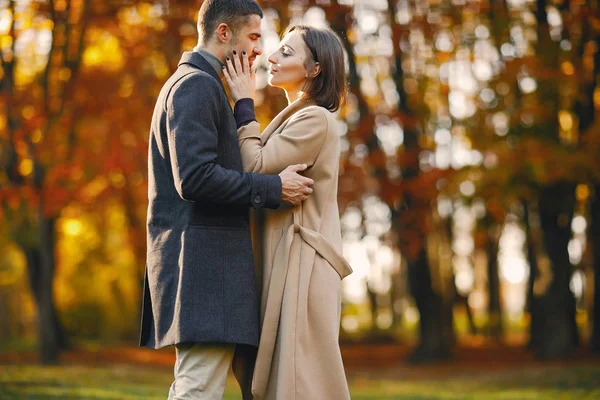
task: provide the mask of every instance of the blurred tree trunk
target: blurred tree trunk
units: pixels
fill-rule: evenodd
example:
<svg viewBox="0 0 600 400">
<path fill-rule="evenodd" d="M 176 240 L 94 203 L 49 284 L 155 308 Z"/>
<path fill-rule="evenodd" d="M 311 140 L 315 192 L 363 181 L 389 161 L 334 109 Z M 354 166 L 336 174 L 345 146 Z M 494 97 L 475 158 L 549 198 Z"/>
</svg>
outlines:
<svg viewBox="0 0 600 400">
<path fill-rule="evenodd" d="M 129 242 L 133 252 L 134 258 L 134 263 L 140 267 L 137 270 L 137 279 L 140 290 L 143 289 L 145 278 L 145 267 L 146 249 L 145 234 L 146 222 L 140 215 L 138 211 L 139 205 L 138 201 L 135 197 L 135 188 L 129 183 L 122 199 L 124 207 L 125 215 L 127 219 L 128 234 Z"/>
<path fill-rule="evenodd" d="M 597 181 L 593 186 L 590 208 L 590 228 L 589 230 L 592 255 L 592 265 L 594 280 L 594 294 L 591 319 L 592 329 L 589 346 L 592 352 L 596 353 L 600 353 L 600 185 Z M 594 124 L 597 114 L 594 101 L 594 93 L 597 89 L 598 81 L 600 77 L 600 47 L 600 36 L 596 36 L 594 40 L 596 47 L 593 59 L 594 65 L 591 78 L 585 88 L 585 95 L 584 100 L 578 110 L 582 134 Z M 591 27 L 586 26 L 586 33 L 590 34 Z M 582 56 L 583 54 L 583 45 L 582 47 Z"/>
<path fill-rule="evenodd" d="M 440 254 L 440 274 L 442 305 L 442 315 L 444 342 L 448 343 L 448 349 L 456 342 L 456 333 L 454 329 L 454 315 L 453 310 L 459 296 L 456 284 L 456 277 L 452 261 L 454 253 L 452 249 L 452 243 L 454 235 L 454 224 L 452 218 L 441 218 L 437 221 L 437 217 L 433 218 L 440 227 L 440 232 L 443 238 L 442 240 L 445 244 L 447 255 Z M 467 301 L 466 303 L 468 320 L 471 331 L 475 334 L 476 329 L 471 311 Z M 433 212 L 437 215 L 437 210 Z M 432 207 L 437 209 L 437 206 Z"/>
<path fill-rule="evenodd" d="M 6 293 L 3 289 L 0 289 L 0 341 L 5 343 L 13 337 L 13 333 L 11 331 L 10 321 L 9 318 L 11 314 L 9 300 L 10 292 Z"/>
<path fill-rule="evenodd" d="M 572 270 L 568 250 L 568 244 L 571 238 L 571 221 L 573 216 L 574 202 L 574 188 L 572 184 L 564 183 L 550 186 L 542 190 L 539 205 L 540 222 L 545 252 L 548 256 L 552 275 L 550 283 L 544 292 L 535 299 L 536 304 L 534 310 L 539 313 L 540 323 L 540 334 L 534 344 L 534 350 L 537 357 L 542 358 L 553 358 L 566 356 L 570 354 L 578 344 L 579 340 L 575 318 L 575 300 L 570 288 Z"/>
<path fill-rule="evenodd" d="M 37 238 L 27 245 L 19 244 L 25 249 L 30 283 L 38 310 L 38 324 L 40 359 L 43 364 L 55 364 L 58 360 L 59 350 L 67 345 L 66 336 L 58 319 L 54 303 L 53 288 L 55 269 L 55 226 L 61 209 L 48 211 L 54 205 L 46 193 L 47 189 L 45 182 L 49 167 L 40 158 L 38 145 L 33 142 L 27 131 L 21 143 L 25 145 L 33 166 L 32 178 L 27 180 L 20 174 L 17 167 L 19 162 L 15 149 L 17 144 L 15 131 L 28 129 L 21 119 L 21 97 L 14 85 L 16 56 L 15 49 L 16 36 L 15 26 L 17 19 L 15 11 L 16 0 L 8 1 L 8 10 L 13 16 L 9 34 L 12 38 L 12 50 L 6 53 L 0 51 L 0 59 L 4 74 L 1 81 L 1 94 L 5 98 L 7 121 L 6 155 L 3 160 L 10 183 L 15 187 L 31 186 L 38 198 L 38 202 L 32 202 L 24 207 L 31 221 L 35 221 L 29 229 Z M 66 4 L 56 5 L 54 0 L 42 4 L 35 12 L 45 13 L 52 22 L 52 37 L 47 64 L 37 83 L 38 87 L 30 91 L 40 93 L 38 108 L 38 112 L 43 121 L 42 136 L 46 140 L 54 135 L 65 135 L 67 146 L 72 147 L 74 143 L 75 122 L 73 117 L 60 124 L 67 108 L 77 106 L 70 102 L 73 96 L 77 77 L 84 48 L 84 39 L 88 24 L 87 12 L 90 0 L 75 3 L 67 0 Z M 57 71 L 69 72 L 69 78 L 63 82 L 53 78 Z"/>
<path fill-rule="evenodd" d="M 135 197 L 135 192 L 133 187 L 129 184 L 123 197 L 123 202 L 125 214 L 127 221 L 129 243 L 131 247 L 134 257 L 133 265 L 135 269 L 138 287 L 138 297 L 135 298 L 135 302 L 141 305 L 143 290 L 145 279 L 146 251 L 145 232 L 146 224 L 137 211 L 139 205 Z M 127 332 L 127 336 L 132 339 L 136 339 L 139 332 L 139 326 L 135 325 Z M 120 300 L 123 296 L 114 281 L 112 289 L 115 293 L 115 298 Z M 136 307 L 136 320 L 141 321 L 142 311 L 142 306 Z M 123 300 L 124 306 L 129 302 Z"/>
<path fill-rule="evenodd" d="M 540 325 L 539 312 L 534 309 L 536 305 L 534 290 L 534 284 L 539 274 L 538 270 L 537 253 L 535 240 L 532 228 L 532 212 L 527 200 L 522 199 L 521 203 L 523 208 L 523 219 L 525 227 L 526 243 L 526 254 L 530 270 L 529 279 L 527 289 L 526 306 L 526 310 L 529 314 L 530 320 L 529 331 L 530 329 L 530 337 L 527 347 L 530 349 L 534 349 L 536 341 L 539 341 L 539 335 L 541 334 Z"/>
<path fill-rule="evenodd" d="M 50 303 L 50 309 L 42 311 L 43 292 L 49 289 L 43 287 L 42 276 L 42 262 L 39 248 L 28 248 L 25 246 L 21 246 L 25 254 L 27 262 L 27 267 L 30 287 L 34 298 L 38 313 L 39 314 L 46 311 L 51 313 L 50 317 L 44 319 L 49 324 L 53 325 L 53 328 L 49 326 L 43 329 L 53 329 L 55 333 L 56 340 L 56 344 L 59 350 L 64 350 L 69 348 L 69 341 L 63 326 L 58 315 L 54 302 Z"/>
<path fill-rule="evenodd" d="M 600 353 L 600 185 L 595 185 L 594 190 L 595 195 L 591 205 L 591 217 L 590 238 L 593 248 L 594 293 L 593 308 L 591 319 L 592 323 L 592 332 L 590 340 L 590 347 L 592 352 L 596 353 Z"/>
<path fill-rule="evenodd" d="M 538 313 L 541 334 L 537 337 L 533 347 L 536 357 L 545 359 L 568 356 L 580 342 L 575 319 L 575 300 L 570 288 L 572 270 L 568 250 L 568 244 L 571 238 L 571 221 L 573 216 L 575 203 L 575 185 L 567 182 L 556 182 L 542 188 L 539 193 L 538 206 L 543 247 L 549 259 L 551 276 L 548 286 L 534 300 L 536 304 L 532 310 Z M 557 54 L 559 50 L 558 44 L 550 38 L 547 16 L 547 0 L 536 0 L 536 17 L 538 32 L 537 62 L 541 65 L 559 70 Z M 557 86 L 540 87 L 542 97 L 540 106 L 546 107 L 557 119 L 560 94 Z M 555 137 L 551 138 L 558 141 L 558 120 L 553 123 Z"/>
<path fill-rule="evenodd" d="M 411 294 L 413 297 L 420 315 L 419 330 L 420 338 L 420 342 L 409 358 L 410 362 L 416 363 L 447 359 L 450 355 L 451 338 L 447 328 L 448 318 L 444 315 L 447 310 L 444 306 L 444 302 L 442 296 L 433 290 L 431 273 L 426 251 L 423 249 L 419 254 L 417 259 L 413 260 L 407 262 L 408 284 Z"/>
<path fill-rule="evenodd" d="M 410 291 L 415 300 L 420 316 L 420 343 L 408 359 L 412 362 L 425 362 L 449 358 L 453 337 L 452 303 L 433 290 L 431 269 L 426 250 L 426 234 L 423 230 L 426 225 L 425 220 L 429 214 L 430 204 L 408 189 L 403 192 L 404 197 L 401 205 L 393 204 L 397 209 L 392 213 L 394 224 L 406 241 L 400 248 L 407 261 L 407 271 Z M 408 96 L 404 89 L 404 72 L 402 64 L 402 56 L 399 45 L 404 28 L 396 23 L 397 5 L 395 1 L 388 1 L 389 14 L 391 22 L 394 53 L 394 69 L 393 76 L 399 98 L 398 109 L 404 130 L 404 149 L 400 163 L 403 182 L 407 183 L 407 187 L 418 179 L 420 173 L 419 156 L 421 149 L 419 142 L 419 133 L 418 118 L 408 104 Z"/>
<path fill-rule="evenodd" d="M 33 228 L 37 230 L 37 236 L 34 247 L 29 243 L 18 243 L 26 256 L 29 283 L 34 298 L 38 316 L 38 342 L 40 354 L 40 359 L 43 364 L 54 364 L 58 362 L 59 351 L 69 347 L 67 336 L 61 323 L 54 303 L 53 286 L 53 280 L 55 269 L 55 251 L 56 247 L 55 232 L 56 218 L 46 216 L 43 211 L 43 206 L 41 203 L 38 210 L 38 221 L 34 227 L 25 227 L 25 229 Z"/>
<path fill-rule="evenodd" d="M 470 335 L 474 336 L 479 334 L 479 330 L 476 324 L 475 324 L 473 312 L 470 305 L 468 301 L 469 297 L 468 295 L 462 295 L 457 292 L 454 303 L 464 306 L 466 317 L 467 315 L 467 321 Z M 456 286 L 454 289 L 456 293 Z"/>
<path fill-rule="evenodd" d="M 46 216 L 43 210 L 43 202 L 39 210 L 39 215 L 38 228 L 40 248 L 39 253 L 39 268 L 36 278 L 36 285 L 38 304 L 40 357 L 43 364 L 53 364 L 58 362 L 59 344 L 58 329 L 53 292 L 53 287 L 55 268 L 55 230 L 56 218 Z"/>
<path fill-rule="evenodd" d="M 392 315 L 392 321 L 391 330 L 396 332 L 401 325 L 402 319 L 402 312 L 398 306 L 399 302 L 405 295 L 405 282 L 406 282 L 404 273 L 402 272 L 402 268 L 400 268 L 391 274 L 390 307 Z"/>
<path fill-rule="evenodd" d="M 365 283 L 366 288 L 369 306 L 371 317 L 371 328 L 372 332 L 376 332 L 379 328 L 378 329 L 377 318 L 378 314 L 377 293 L 371 289 L 371 285 L 369 283 L 367 279 Z"/>
<path fill-rule="evenodd" d="M 577 53 L 581 67 L 585 71 L 581 80 L 581 94 L 575 106 L 575 111 L 579 124 L 579 130 L 583 140 L 579 141 L 580 149 L 587 145 L 586 138 L 590 135 L 589 130 L 594 126 L 597 115 L 594 93 L 596 92 L 600 75 L 600 31 L 597 26 L 589 23 L 582 23 L 582 37 Z M 590 221 L 588 242 L 591 246 L 591 266 L 594 278 L 594 295 L 591 313 L 589 319 L 591 323 L 591 333 L 589 345 L 592 352 L 600 352 L 600 185 L 597 181 L 591 183 L 590 207 L 589 211 Z M 596 21 L 600 16 L 599 3 L 588 2 L 582 10 L 583 19 L 592 15 L 596 16 Z M 586 49 L 591 43 L 595 45 L 593 49 L 593 56 L 586 55 Z M 593 60 L 593 68 L 585 68 L 586 58 Z"/>
<path fill-rule="evenodd" d="M 500 294 L 500 285 L 498 260 L 499 240 L 498 225 L 494 223 L 488 213 L 484 220 L 486 231 L 486 241 L 488 288 L 489 301 L 488 308 L 488 317 L 489 319 L 487 333 L 492 337 L 498 339 L 502 338 L 503 330 Z"/>
<path fill-rule="evenodd" d="M 32 220 L 37 220 L 37 227 L 25 227 L 28 233 L 37 230 L 37 239 L 32 242 L 40 247 L 19 244 L 26 254 L 30 284 L 36 303 L 38 314 L 38 343 L 40 351 L 40 359 L 43 364 L 54 364 L 58 361 L 59 343 L 59 337 L 66 343 L 59 324 L 54 305 L 52 288 L 54 272 L 54 220 L 44 215 L 42 202 L 40 201 L 37 214 Z M 6 148 L 9 156 L 5 160 L 9 181 L 14 185 L 24 184 L 24 180 L 17 170 L 18 160 L 15 149 L 15 130 L 20 127 L 17 108 L 14 102 L 16 97 L 14 82 L 15 67 L 14 46 L 15 40 L 13 40 L 9 59 L 5 57 L 3 52 L 1 58 L 4 71 L 4 76 L 2 80 L 2 93 L 6 99 L 7 133 Z M 9 2 L 8 10 L 13 16 L 9 35 L 15 38 L 15 0 Z M 40 189 L 41 181 L 39 176 L 41 169 L 36 161 L 36 178 L 34 184 Z M 26 212 L 33 210 L 32 206 Z"/>
<path fill-rule="evenodd" d="M 450 353 L 450 346 L 452 339 L 452 302 L 444 302 L 443 296 L 433 290 L 430 267 L 426 252 L 425 241 L 426 233 L 420 231 L 430 210 L 430 205 L 411 193 L 404 193 L 403 203 L 398 203 L 395 199 L 382 197 L 392 210 L 393 227 L 401 236 L 410 237 L 408 241 L 401 239 L 399 246 L 407 261 L 407 272 L 410 291 L 415 300 L 420 316 L 420 344 L 409 360 L 416 362 L 432 361 L 447 358 Z M 377 139 L 373 133 L 374 119 L 360 91 L 360 78 L 357 71 L 353 46 L 347 35 L 352 8 L 338 5 L 324 8 L 332 29 L 340 36 L 348 56 L 349 68 L 349 89 L 356 96 L 361 119 L 355 133 L 369 149 L 370 155 L 381 151 L 378 147 Z M 400 96 L 400 116 L 403 120 L 406 160 L 402 160 L 402 177 L 408 186 L 418 178 L 419 174 L 418 156 L 420 149 L 418 142 L 419 132 L 417 118 L 408 107 L 406 94 L 403 89 L 403 74 L 401 66 L 401 58 L 397 44 L 395 50 L 395 62 L 396 70 L 395 79 L 397 90 Z M 371 166 L 374 175 L 379 181 L 381 186 L 392 185 L 384 168 L 376 163 Z M 392 22 L 394 43 L 399 43 L 399 26 Z M 395 4 L 388 2 L 392 21 L 395 14 Z M 409 223 L 417 220 L 417 224 Z"/>
<path fill-rule="evenodd" d="M 594 198 L 591 204 L 591 215 L 590 240 L 592 244 L 593 258 L 594 284 L 594 294 L 592 318 L 591 317 L 593 329 L 590 341 L 590 347 L 593 352 L 600 353 L 600 184 L 596 183 L 593 190 Z M 594 65 L 592 83 L 587 92 L 587 105 L 590 112 L 589 125 L 593 124 L 596 114 L 596 110 L 594 106 L 594 93 L 597 87 L 600 71 L 600 40 L 600 36 L 595 37 L 596 48 L 594 58 Z"/>
<path fill-rule="evenodd" d="M 446 282 L 441 282 L 438 291 L 434 290 L 432 275 L 432 266 L 427 255 L 425 233 L 422 231 L 429 206 L 423 203 L 410 192 L 404 192 L 404 203 L 401 211 L 394 210 L 392 214 L 393 224 L 396 230 L 402 235 L 400 248 L 407 262 L 407 276 L 410 293 L 413 297 L 420 316 L 420 343 L 409 357 L 409 361 L 415 363 L 435 361 L 449 358 L 454 335 L 453 331 L 452 302 L 443 296 L 443 286 Z M 409 129 L 405 129 L 405 146 L 407 154 L 414 154 L 418 138 L 414 130 L 412 135 Z M 415 179 L 416 172 L 418 168 L 418 157 L 414 156 L 415 163 L 408 163 L 409 167 L 403 170 L 405 180 Z"/>
</svg>

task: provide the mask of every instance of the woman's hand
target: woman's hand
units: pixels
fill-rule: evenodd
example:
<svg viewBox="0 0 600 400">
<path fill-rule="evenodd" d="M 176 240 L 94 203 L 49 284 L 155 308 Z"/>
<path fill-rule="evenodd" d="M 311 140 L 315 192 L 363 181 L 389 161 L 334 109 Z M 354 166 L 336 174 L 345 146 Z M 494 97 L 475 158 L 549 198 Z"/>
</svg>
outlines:
<svg viewBox="0 0 600 400">
<path fill-rule="evenodd" d="M 256 72 L 250 68 L 247 52 L 243 51 L 240 57 L 235 51 L 232 57 L 227 57 L 226 64 L 223 68 L 223 73 L 230 89 L 230 93 L 235 103 L 242 98 L 254 98 Z"/>
</svg>

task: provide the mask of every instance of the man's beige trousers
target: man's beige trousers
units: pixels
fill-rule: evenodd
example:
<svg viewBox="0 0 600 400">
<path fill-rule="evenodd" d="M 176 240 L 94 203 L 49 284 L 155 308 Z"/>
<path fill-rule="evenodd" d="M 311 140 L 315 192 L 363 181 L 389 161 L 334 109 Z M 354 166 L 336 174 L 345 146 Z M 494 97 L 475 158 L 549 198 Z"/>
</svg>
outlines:
<svg viewBox="0 0 600 400">
<path fill-rule="evenodd" d="M 222 400 L 224 394 L 228 372 L 233 360 L 236 345 L 179 344 L 176 347 L 176 360 L 174 370 L 175 380 L 171 386 L 168 400 Z"/>
</svg>

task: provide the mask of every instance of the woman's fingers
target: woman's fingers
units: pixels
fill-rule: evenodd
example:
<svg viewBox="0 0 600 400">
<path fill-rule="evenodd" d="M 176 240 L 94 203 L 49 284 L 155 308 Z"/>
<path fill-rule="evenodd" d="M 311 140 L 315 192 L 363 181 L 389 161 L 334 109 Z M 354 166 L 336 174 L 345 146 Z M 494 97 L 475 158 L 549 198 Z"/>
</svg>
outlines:
<svg viewBox="0 0 600 400">
<path fill-rule="evenodd" d="M 241 75 L 243 74 L 245 70 L 242 67 L 240 60 L 240 56 L 234 49 L 233 54 L 234 62 L 236 70 L 237 73 Z"/>
<path fill-rule="evenodd" d="M 226 68 L 224 64 L 222 68 L 223 74 L 228 84 L 231 86 L 231 78 L 227 68 Z"/>
<path fill-rule="evenodd" d="M 230 89 L 230 92 L 234 100 L 247 97 L 252 98 L 254 94 L 255 80 L 255 71 L 250 67 L 247 54 L 244 50 L 241 54 L 235 53 L 230 56 L 227 56 L 223 68 L 223 74 Z"/>
<path fill-rule="evenodd" d="M 227 68 L 226 68 L 231 76 L 233 77 L 237 76 L 237 71 L 232 62 L 232 61 L 231 57 L 227 56 L 226 58 L 226 62 Z"/>
<path fill-rule="evenodd" d="M 246 51 L 242 51 L 242 55 L 243 71 L 251 75 L 252 73 L 252 71 L 250 69 L 249 63 L 248 56 Z"/>
</svg>

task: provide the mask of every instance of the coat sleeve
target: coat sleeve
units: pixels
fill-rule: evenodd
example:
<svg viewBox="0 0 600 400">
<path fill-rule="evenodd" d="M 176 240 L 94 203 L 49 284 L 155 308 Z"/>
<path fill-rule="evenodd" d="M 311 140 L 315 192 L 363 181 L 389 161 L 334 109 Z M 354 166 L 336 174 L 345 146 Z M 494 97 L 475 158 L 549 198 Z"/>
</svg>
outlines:
<svg viewBox="0 0 600 400">
<path fill-rule="evenodd" d="M 238 129 L 238 137 L 245 171 L 257 172 L 269 174 L 279 173 L 289 165 L 305 163 L 310 167 L 315 161 L 324 143 L 328 130 L 328 121 L 323 111 L 316 107 L 311 107 L 297 112 L 279 134 L 270 137 L 266 143 L 262 144 L 259 124 L 255 121 L 248 123 Z"/>
<path fill-rule="evenodd" d="M 166 109 L 167 113 L 167 132 L 171 166 L 176 190 L 183 199 L 191 201 L 207 200 L 219 203 L 258 207 L 277 208 L 281 201 L 281 179 L 276 175 L 266 175 L 228 170 L 217 163 L 219 132 L 221 93 L 217 82 L 209 76 L 198 73 L 189 76 L 179 81 L 172 89 L 167 99 Z"/>
</svg>

